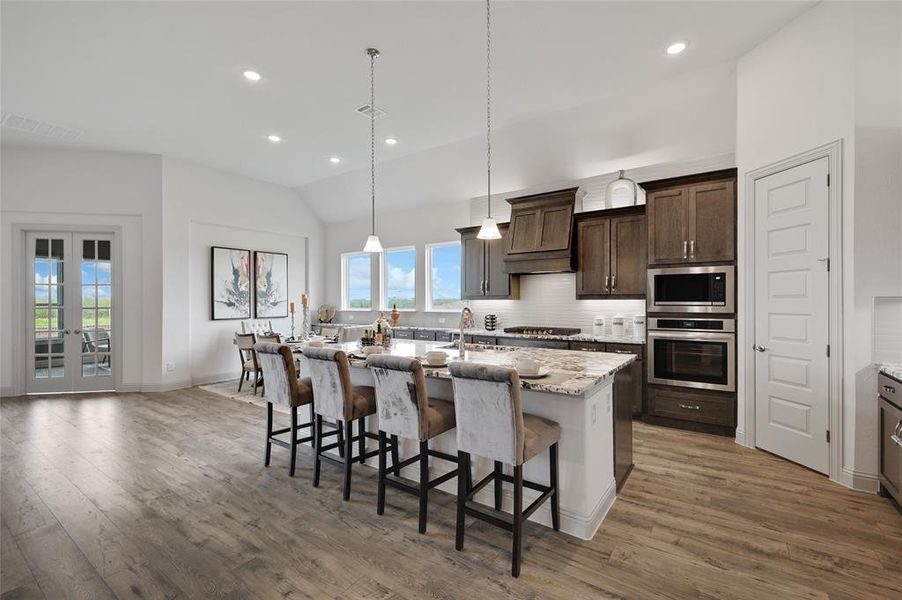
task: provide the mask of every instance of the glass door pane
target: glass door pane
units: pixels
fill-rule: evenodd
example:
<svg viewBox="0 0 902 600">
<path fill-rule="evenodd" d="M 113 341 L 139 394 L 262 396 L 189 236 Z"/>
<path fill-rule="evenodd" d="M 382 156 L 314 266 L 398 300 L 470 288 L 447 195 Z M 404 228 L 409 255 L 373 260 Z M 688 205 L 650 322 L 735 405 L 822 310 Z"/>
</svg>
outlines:
<svg viewBox="0 0 902 600">
<path fill-rule="evenodd" d="M 80 249 L 81 309 L 81 325 L 78 329 L 80 336 L 80 375 L 84 378 L 110 378 L 112 373 L 112 315 L 113 307 L 112 294 L 111 240 L 98 238 L 81 239 Z"/>
<path fill-rule="evenodd" d="M 67 239 L 65 235 L 58 236 L 47 235 L 34 237 L 30 240 L 33 251 L 31 270 L 33 290 L 32 315 L 33 361 L 33 378 L 39 380 L 55 379 L 60 380 L 66 378 L 65 353 L 65 273 Z"/>
</svg>

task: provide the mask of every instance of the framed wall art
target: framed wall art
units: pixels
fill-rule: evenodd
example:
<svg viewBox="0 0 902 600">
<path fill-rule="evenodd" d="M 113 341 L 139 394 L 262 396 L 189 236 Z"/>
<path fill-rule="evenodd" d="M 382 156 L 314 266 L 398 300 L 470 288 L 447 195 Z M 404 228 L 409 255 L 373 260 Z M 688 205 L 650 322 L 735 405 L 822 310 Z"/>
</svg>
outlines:
<svg viewBox="0 0 902 600">
<path fill-rule="evenodd" d="M 283 253 L 255 251 L 255 318 L 272 318 L 287 317 L 289 309 L 288 296 L 288 255 Z"/>
<path fill-rule="evenodd" d="M 211 319 L 216 320 L 239 319 L 248 319 L 251 315 L 251 250 L 212 246 L 211 251 Z"/>
</svg>

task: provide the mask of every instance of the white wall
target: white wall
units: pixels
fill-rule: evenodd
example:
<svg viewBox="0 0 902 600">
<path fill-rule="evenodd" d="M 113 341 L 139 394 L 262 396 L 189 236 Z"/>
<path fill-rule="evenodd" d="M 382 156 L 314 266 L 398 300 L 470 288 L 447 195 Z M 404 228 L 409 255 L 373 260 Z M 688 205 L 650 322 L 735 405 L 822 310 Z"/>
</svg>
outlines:
<svg viewBox="0 0 902 600">
<path fill-rule="evenodd" d="M 876 426 L 875 379 L 871 355 L 874 296 L 902 294 L 902 275 L 897 258 L 902 254 L 902 200 L 899 177 L 900 154 L 899 101 L 899 5 L 895 3 L 828 3 L 817 5 L 743 57 L 738 66 L 737 159 L 741 179 L 750 171 L 838 139 L 843 140 L 843 303 L 844 307 L 843 468 L 851 480 L 871 487 L 876 471 Z M 740 184 L 739 269 L 745 270 L 745 191 Z M 739 429 L 744 428 L 744 373 L 740 370 Z M 741 362 L 751 341 L 739 338 Z M 740 301 L 739 320 L 746 319 L 744 302 Z"/>
<path fill-rule="evenodd" d="M 213 321 L 210 317 L 210 245 L 221 245 L 289 253 L 289 299 L 300 305 L 301 292 L 309 291 L 314 309 L 322 295 L 322 225 L 293 190 L 257 181 L 176 159 L 163 158 L 163 271 L 166 284 L 163 290 L 163 383 L 168 386 L 184 386 L 235 377 L 238 363 L 231 335 L 241 327 L 239 321 Z M 273 319 L 274 329 L 283 332 L 289 331 L 289 319 Z"/>
<path fill-rule="evenodd" d="M 21 306 L 23 281 L 13 278 L 25 257 L 24 238 L 14 234 L 14 228 L 39 229 L 63 229 L 77 227 L 99 227 L 120 230 L 122 241 L 122 329 L 120 335 L 122 357 L 121 382 L 123 389 L 139 389 L 144 383 L 159 384 L 161 345 L 160 327 L 161 301 L 159 293 L 162 277 L 159 248 L 161 236 L 161 160 L 159 156 L 118 153 L 77 152 L 3 146 L 2 151 L 2 183 L 0 187 L 0 233 L 2 237 L 0 271 L 0 323 L 3 342 L 0 346 L 0 383 L 3 395 L 24 392 L 24 373 L 15 381 L 13 369 L 24 370 L 25 342 L 20 323 L 27 311 Z"/>
</svg>

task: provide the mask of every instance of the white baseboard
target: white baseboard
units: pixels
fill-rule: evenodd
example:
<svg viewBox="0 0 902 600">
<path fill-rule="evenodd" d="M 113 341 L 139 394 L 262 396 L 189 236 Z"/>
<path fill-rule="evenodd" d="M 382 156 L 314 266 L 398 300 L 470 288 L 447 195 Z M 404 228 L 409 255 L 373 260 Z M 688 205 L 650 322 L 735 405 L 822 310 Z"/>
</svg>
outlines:
<svg viewBox="0 0 902 600">
<path fill-rule="evenodd" d="M 737 428 L 735 432 L 735 442 L 740 445 L 747 447 L 752 447 L 747 443 L 745 430 Z"/>
<path fill-rule="evenodd" d="M 158 392 L 164 392 L 187 388 L 191 387 L 192 385 L 190 380 L 182 380 L 180 381 L 170 382 L 166 383 L 142 384 L 140 391 L 143 392 L 153 393 Z"/>
<path fill-rule="evenodd" d="M 234 370 L 231 371 L 217 374 L 203 375 L 196 377 L 192 377 L 191 382 L 191 386 L 207 385 L 210 384 L 233 380 L 238 381 Z"/>
<path fill-rule="evenodd" d="M 839 482 L 843 485 L 854 490 L 872 493 L 877 493 L 878 489 L 879 480 L 876 474 L 868 473 L 857 471 L 844 467 L 841 472 Z"/>
<path fill-rule="evenodd" d="M 14 387 L 10 386 L 4 386 L 0 388 L 0 397 L 6 398 L 13 397 L 21 395 Z"/>
</svg>

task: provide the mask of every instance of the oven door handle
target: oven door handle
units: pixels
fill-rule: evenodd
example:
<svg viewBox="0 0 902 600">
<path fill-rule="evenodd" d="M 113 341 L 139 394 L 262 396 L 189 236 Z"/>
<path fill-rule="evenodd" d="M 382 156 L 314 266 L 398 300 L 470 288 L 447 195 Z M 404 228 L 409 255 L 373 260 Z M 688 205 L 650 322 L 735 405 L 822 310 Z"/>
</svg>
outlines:
<svg viewBox="0 0 902 600">
<path fill-rule="evenodd" d="M 735 333 L 702 331 L 671 331 L 653 330 L 648 333 L 649 339 L 673 339 L 688 340 L 711 341 L 735 341 Z"/>
</svg>

